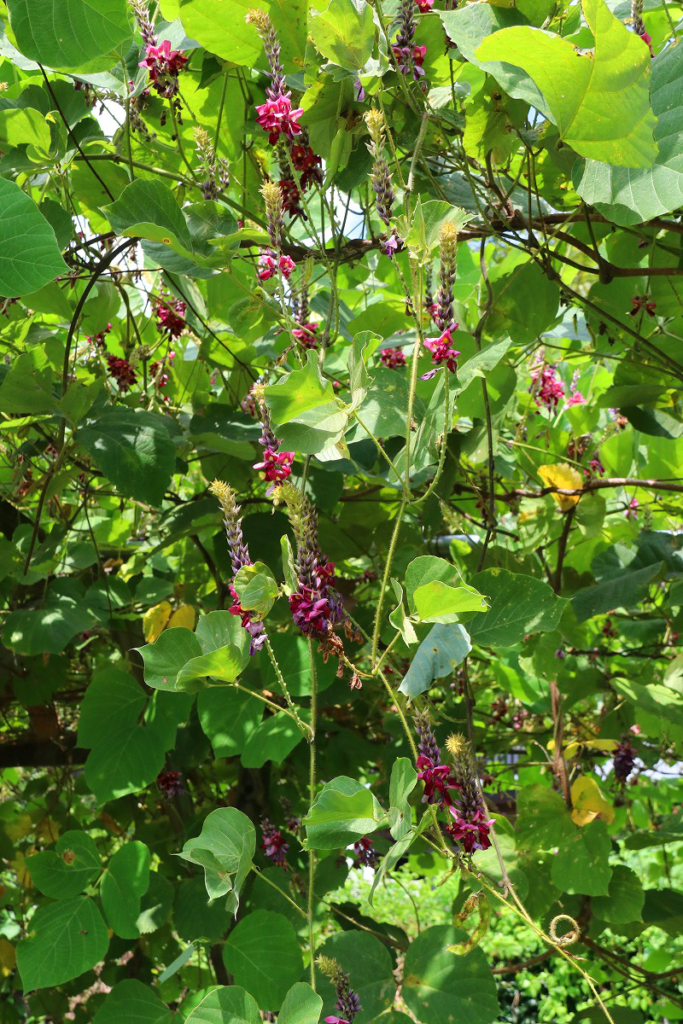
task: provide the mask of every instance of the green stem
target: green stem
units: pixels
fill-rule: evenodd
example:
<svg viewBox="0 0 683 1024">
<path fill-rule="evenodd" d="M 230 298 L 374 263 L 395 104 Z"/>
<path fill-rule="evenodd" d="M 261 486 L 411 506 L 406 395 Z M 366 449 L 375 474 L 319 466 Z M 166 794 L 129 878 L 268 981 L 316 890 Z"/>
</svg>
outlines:
<svg viewBox="0 0 683 1024">
<path fill-rule="evenodd" d="M 279 886 L 267 876 L 258 868 L 252 864 L 252 870 L 260 879 L 268 884 L 274 889 L 298 911 L 305 919 L 307 916 L 306 912 Z"/>
<path fill-rule="evenodd" d="M 404 496 L 398 511 L 390 543 L 381 584 L 373 632 L 371 656 L 371 665 L 374 672 L 377 661 L 377 651 L 378 647 L 384 596 L 390 575 L 391 565 L 395 551 L 402 522 L 403 513 L 406 506 L 406 500 Z"/>
<path fill-rule="evenodd" d="M 311 674 L 311 733 L 309 747 L 309 800 L 312 807 L 315 798 L 316 778 L 316 746 L 315 742 L 317 707 L 317 671 L 312 640 L 308 638 L 308 649 Z M 315 879 L 315 851 L 309 847 L 308 905 L 307 910 L 310 965 L 310 979 L 311 987 L 316 991 L 315 966 L 315 948 L 314 925 L 313 921 L 315 897 L 314 889 Z"/>
<path fill-rule="evenodd" d="M 303 722 L 299 715 L 297 707 L 293 702 L 273 649 L 269 638 L 266 636 L 265 646 L 277 679 L 286 701 L 297 724 L 304 736 L 308 737 L 312 735 L 312 731 L 310 727 Z"/>
<path fill-rule="evenodd" d="M 410 500 L 410 467 L 411 445 L 411 427 L 418 373 L 418 362 L 422 343 L 420 327 L 418 325 L 412 356 L 410 382 L 406 420 L 405 472 L 404 489 L 405 502 Z M 413 286 L 413 305 L 415 312 L 416 325 L 420 324 L 422 316 L 422 296 L 421 281 L 415 281 L 415 270 L 411 261 L 411 274 Z"/>
</svg>

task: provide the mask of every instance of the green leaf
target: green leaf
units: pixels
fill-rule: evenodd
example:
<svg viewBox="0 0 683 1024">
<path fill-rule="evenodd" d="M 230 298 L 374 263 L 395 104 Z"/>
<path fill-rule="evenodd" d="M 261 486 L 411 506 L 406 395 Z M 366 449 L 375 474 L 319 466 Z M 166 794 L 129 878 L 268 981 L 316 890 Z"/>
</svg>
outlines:
<svg viewBox="0 0 683 1024">
<path fill-rule="evenodd" d="M 174 928 L 183 939 L 189 942 L 204 940 L 214 943 L 219 941 L 230 928 L 231 918 L 222 902 L 216 901 L 212 903 L 208 902 L 204 884 L 199 876 L 182 882 L 177 889 L 173 913 Z"/>
<path fill-rule="evenodd" d="M 8 0 L 10 22 L 19 48 L 25 56 L 55 69 L 84 67 L 92 64 L 93 58 L 112 53 L 115 48 L 121 56 L 124 52 L 120 44 L 129 40 L 132 35 L 128 21 L 128 9 L 125 0 Z M 106 68 L 117 61 L 113 59 L 103 64 Z"/>
<path fill-rule="evenodd" d="M 433 581 L 416 589 L 414 593 L 414 601 L 417 615 L 421 622 L 451 623 L 456 622 L 461 613 L 476 611 L 487 611 L 489 602 L 478 591 L 471 587 L 465 585 L 457 588 L 451 587 L 440 581 Z"/>
<path fill-rule="evenodd" d="M 650 54 L 647 45 L 616 18 L 602 0 L 583 0 L 583 12 L 595 38 L 595 53 L 579 53 L 570 40 L 527 26 L 506 28 L 484 40 L 475 52 L 479 61 L 505 61 L 520 67 L 529 74 L 544 96 L 552 119 L 559 129 L 560 137 L 580 155 L 624 167 L 651 167 L 657 155 L 657 145 L 652 136 L 656 122 L 649 105 Z"/>
<path fill-rule="evenodd" d="M 100 892 L 103 908 L 108 924 L 117 935 L 124 939 L 138 939 L 140 934 L 136 923 L 141 910 L 141 898 L 148 889 L 150 877 L 150 852 L 148 847 L 140 841 L 132 841 L 126 843 L 115 852 L 101 881 Z"/>
<path fill-rule="evenodd" d="M 434 680 L 452 674 L 471 649 L 469 633 L 459 624 L 436 624 L 419 646 L 408 671 L 398 689 L 412 700 L 430 688 Z"/>
<path fill-rule="evenodd" d="M 311 692 L 311 668 L 307 641 L 304 637 L 279 634 L 273 634 L 270 638 L 272 647 L 291 696 L 296 697 L 308 697 Z M 314 651 L 314 658 L 317 680 L 317 693 L 326 690 L 334 683 L 336 676 L 336 667 L 331 658 L 325 663 L 321 655 Z M 279 684 L 273 667 L 269 659 L 262 655 L 260 668 L 263 684 L 273 692 L 279 692 Z"/>
<path fill-rule="evenodd" d="M 0 111 L 0 140 L 11 146 L 26 144 L 33 145 L 44 151 L 49 152 L 51 137 L 49 125 L 46 121 L 44 115 L 37 110 L 28 107 L 26 108 L 8 108 Z"/>
<path fill-rule="evenodd" d="M 146 239 L 170 246 L 182 255 L 191 257 L 193 250 L 192 238 L 183 212 L 170 188 L 159 181 L 138 179 L 126 187 L 117 201 L 104 210 L 115 233 Z"/>
<path fill-rule="evenodd" d="M 231 683 L 235 681 L 245 666 L 245 655 L 239 648 L 233 645 L 228 645 L 219 649 L 192 659 L 185 664 L 177 674 L 175 685 L 176 690 L 192 693 L 202 688 L 207 677 L 227 683 Z"/>
<path fill-rule="evenodd" d="M 467 940 L 467 933 L 448 924 L 428 928 L 420 933 L 409 947 L 405 960 L 402 994 L 408 1008 L 433 1024 L 450 1024 L 455 1019 L 467 1020 L 469 1024 L 490 1024 L 499 1017 L 495 982 L 485 955 L 478 947 L 463 957 L 454 957 L 445 947 Z"/>
<path fill-rule="evenodd" d="M 163 767 L 165 750 L 164 735 L 139 721 L 147 702 L 146 695 L 133 677 L 118 669 L 110 668 L 99 673 L 90 684 L 82 704 L 78 735 L 78 741 L 81 746 L 92 748 L 85 765 L 85 779 L 100 803 L 141 789 L 154 780 Z"/>
<path fill-rule="evenodd" d="M 136 925 L 142 935 L 149 934 L 162 927 L 168 920 L 173 902 L 173 885 L 162 875 L 156 871 L 151 871 L 149 886 L 141 901 L 141 910 Z"/>
<path fill-rule="evenodd" d="M 5 412 L 24 413 L 28 414 L 53 413 L 58 410 L 59 404 L 54 392 L 55 374 L 44 348 L 39 347 L 19 355 L 12 363 L 0 387 L 0 403 Z"/>
<path fill-rule="evenodd" d="M 252 0 L 219 0 L 219 7 L 216 0 L 180 0 L 178 13 L 187 35 L 198 41 L 211 52 L 232 63 L 252 68 L 262 56 L 263 48 L 255 27 L 246 21 L 247 12 L 254 7 Z M 258 5 L 263 10 L 270 13 L 282 46 L 283 61 L 287 71 L 298 70 L 302 67 L 306 41 L 306 4 L 298 0 L 287 3 L 282 0 L 266 0 Z"/>
<path fill-rule="evenodd" d="M 69 270 L 60 254 L 53 229 L 33 201 L 16 183 L 0 178 L 0 297 L 13 297 L 31 294 Z"/>
<path fill-rule="evenodd" d="M 404 643 L 409 646 L 418 641 L 418 637 L 412 624 L 406 613 L 403 601 L 403 589 L 398 581 L 392 578 L 390 581 L 396 599 L 398 603 L 388 616 L 390 624 L 400 633 Z"/>
<path fill-rule="evenodd" d="M 658 154 L 651 168 L 622 168 L 592 160 L 577 165 L 574 172 L 575 187 L 581 197 L 610 220 L 620 225 L 638 224 L 678 209 L 683 203 L 683 155 L 679 143 L 683 127 L 683 50 L 677 46 L 668 46 L 652 61 L 651 102 L 653 112 L 658 119 L 653 136 L 659 147 Z"/>
<path fill-rule="evenodd" d="M 325 11 L 317 12 L 313 7 L 308 28 L 309 35 L 319 52 L 331 62 L 350 71 L 357 72 L 363 68 L 372 54 L 374 43 L 374 27 L 372 6 L 363 0 L 331 0 Z"/>
<path fill-rule="evenodd" d="M 430 200 L 423 202 L 419 196 L 412 217 L 410 230 L 405 240 L 408 246 L 421 252 L 427 257 L 438 244 L 440 230 L 446 224 L 453 224 L 457 229 L 463 228 L 470 218 L 466 212 L 442 200 Z"/>
<path fill-rule="evenodd" d="M 611 842 L 605 823 L 600 820 L 595 820 L 583 827 L 577 828 L 573 838 L 566 840 L 559 849 L 552 863 L 551 876 L 553 882 L 561 892 L 594 896 L 607 896 L 612 873 L 609 861 Z"/>
<path fill-rule="evenodd" d="M 282 711 L 266 717 L 251 734 L 244 745 L 241 757 L 244 768 L 260 768 L 269 760 L 279 765 L 303 739 L 303 733 L 293 718 Z M 299 712 L 303 721 L 310 717 L 307 711 Z"/>
<path fill-rule="evenodd" d="M 635 871 L 624 865 L 620 864 L 614 866 L 607 895 L 594 897 L 591 901 L 591 908 L 594 914 L 598 919 L 615 925 L 626 924 L 635 921 L 641 921 L 645 897 L 641 882 Z"/>
<path fill-rule="evenodd" d="M 659 719 L 658 728 L 667 735 L 671 726 L 683 726 L 683 695 L 659 683 L 649 683 L 645 685 L 629 679 L 619 678 L 614 678 L 611 685 L 630 703 L 640 711 Z"/>
<path fill-rule="evenodd" d="M 358 782 L 346 776 L 340 776 L 325 785 L 314 801 L 303 823 L 306 828 L 307 845 L 311 848 L 332 850 L 344 847 L 356 841 L 359 837 L 375 831 L 384 817 L 382 810 L 373 794 Z"/>
<path fill-rule="evenodd" d="M 518 796 L 518 819 L 516 825 L 516 838 L 518 848 L 549 850 L 559 847 L 570 840 L 575 834 L 575 828 L 566 805 L 560 794 L 542 785 L 538 784 L 522 788 Z"/>
<path fill-rule="evenodd" d="M 3 631 L 3 643 L 17 653 L 30 656 L 41 654 L 60 654 L 75 635 L 94 625 L 94 620 L 91 611 L 84 602 L 76 600 L 65 594 L 49 594 L 43 607 L 34 609 L 21 609 L 10 613 L 7 617 Z"/>
<path fill-rule="evenodd" d="M 405 572 L 405 584 L 408 607 L 411 613 L 415 612 L 414 594 L 417 588 L 424 586 L 433 581 L 439 581 L 447 585 L 455 587 L 459 585 L 461 581 L 459 572 L 451 562 L 435 556 L 428 555 L 417 557 L 410 562 Z"/>
<path fill-rule="evenodd" d="M 560 295 L 558 286 L 534 263 L 528 262 L 517 267 L 510 273 L 493 281 L 493 305 L 487 324 L 487 330 L 491 335 L 508 334 L 516 344 L 529 344 L 553 323 L 557 314 Z M 464 371 L 468 364 L 463 364 Z"/>
<path fill-rule="evenodd" d="M 203 997 L 199 1003 L 193 1008 L 185 1019 L 185 1024 L 261 1024 L 261 1017 L 258 1005 L 253 997 L 242 988 L 236 985 L 232 985 L 228 987 L 213 989 Z"/>
<path fill-rule="evenodd" d="M 309 350 L 305 367 L 287 373 L 275 383 L 265 388 L 264 394 L 277 435 L 282 441 L 282 449 L 293 450 L 306 454 L 317 454 L 338 441 L 342 434 L 348 416 L 336 398 L 331 384 L 323 379 L 316 353 Z"/>
<path fill-rule="evenodd" d="M 362 1009 L 357 1019 L 362 1024 L 363 1019 L 374 1022 L 393 1002 L 396 995 L 396 983 L 392 973 L 392 958 L 386 946 L 376 936 L 360 930 L 350 930 L 334 935 L 325 942 L 318 953 L 335 959 L 349 976 L 351 988 L 358 994 Z M 318 970 L 316 974 L 317 988 L 324 1001 L 325 1008 L 332 1008 L 336 1000 L 335 991 L 330 981 Z"/>
<path fill-rule="evenodd" d="M 134 649 L 140 653 L 144 663 L 144 678 L 147 685 L 158 690 L 176 691 L 176 681 L 179 673 L 190 660 L 199 658 L 203 652 L 198 635 L 185 627 L 174 627 L 169 629 L 165 629 L 153 643 Z"/>
<path fill-rule="evenodd" d="M 17 947 L 17 966 L 25 992 L 56 986 L 76 978 L 93 967 L 105 956 L 109 943 L 106 926 L 93 900 L 83 895 L 72 899 L 64 900 L 38 908 L 30 920 L 28 937 L 20 941 Z"/>
<path fill-rule="evenodd" d="M 466 623 L 473 642 L 485 646 L 511 646 L 519 642 L 529 633 L 551 631 L 556 628 L 567 601 L 557 597 L 545 582 L 533 577 L 496 568 L 487 570 L 472 577 L 472 584 L 491 600 L 490 610 L 476 615 Z"/>
<path fill-rule="evenodd" d="M 283 1001 L 278 1017 L 278 1024 L 318 1024 L 323 1005 L 323 1000 L 307 983 L 297 982 L 288 992 Z"/>
<path fill-rule="evenodd" d="M 638 604 L 647 595 L 649 586 L 654 580 L 663 574 L 666 565 L 662 562 L 624 573 L 614 578 L 603 580 L 593 586 L 577 591 L 571 598 L 572 606 L 579 622 L 600 614 L 622 607 L 630 608 Z"/>
<path fill-rule="evenodd" d="M 53 850 L 44 851 L 27 858 L 26 866 L 33 882 L 40 892 L 47 896 L 58 899 L 72 898 L 82 892 L 98 877 L 101 867 L 101 862 L 94 840 L 85 832 L 70 830 L 60 836 Z"/>
<path fill-rule="evenodd" d="M 221 687 L 210 687 L 201 691 L 197 697 L 197 710 L 202 729 L 210 741 L 216 758 L 236 756 L 241 753 L 250 737 L 258 727 L 263 716 L 263 702 L 242 691 Z"/>
<path fill-rule="evenodd" d="M 76 440 L 91 456 L 97 466 L 123 495 L 156 507 L 160 505 L 175 467 L 175 448 L 161 417 L 141 410 L 135 411 L 119 406 L 102 412 L 77 431 Z"/>
<path fill-rule="evenodd" d="M 388 815 L 391 835 L 396 840 L 402 839 L 410 829 L 412 814 L 408 799 L 417 782 L 417 774 L 411 761 L 407 758 L 398 758 L 394 763 L 392 769 L 389 794 L 390 806 Z"/>
<path fill-rule="evenodd" d="M 231 892 L 234 896 L 229 902 L 230 907 L 236 911 L 240 889 L 251 868 L 251 863 L 255 852 L 256 836 L 254 827 L 247 816 L 235 808 L 219 808 L 208 815 L 203 824 L 200 835 L 186 842 L 180 855 L 183 859 L 204 867 L 206 887 L 210 900 Z"/>
<path fill-rule="evenodd" d="M 290 921 L 281 914 L 258 909 L 239 921 L 228 937 L 224 946 L 223 959 L 236 984 L 242 986 L 255 997 L 261 1010 L 278 1011 L 290 987 L 299 979 L 303 969 L 303 959 L 294 928 Z"/>
<path fill-rule="evenodd" d="M 267 566 L 261 562 L 257 562 L 251 565 L 240 568 L 234 578 L 233 583 L 239 599 L 240 604 L 244 610 L 257 612 L 253 619 L 263 620 L 272 607 L 280 592 L 277 582 Z"/>
<path fill-rule="evenodd" d="M 526 23 L 518 10 L 489 4 L 467 4 L 456 10 L 438 12 L 449 38 L 458 48 L 459 54 L 476 67 L 483 68 L 495 78 L 509 96 L 525 100 L 547 117 L 548 110 L 544 99 L 534 82 L 518 68 L 505 61 L 487 62 L 485 66 L 477 57 L 476 50 L 481 42 L 501 29 Z"/>
<path fill-rule="evenodd" d="M 120 1024 L 124 1021 L 128 1024 L 170 1024 L 172 1016 L 171 1012 L 151 988 L 136 979 L 125 979 L 114 986 L 97 1011 L 93 1019 L 93 1024 Z"/>
</svg>

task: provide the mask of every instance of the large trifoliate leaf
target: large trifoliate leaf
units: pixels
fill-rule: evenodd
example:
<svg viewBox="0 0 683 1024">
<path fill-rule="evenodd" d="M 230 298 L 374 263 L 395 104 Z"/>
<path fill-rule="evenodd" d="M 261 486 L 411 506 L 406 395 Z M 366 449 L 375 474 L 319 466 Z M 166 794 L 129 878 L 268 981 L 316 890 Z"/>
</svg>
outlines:
<svg viewBox="0 0 683 1024">
<path fill-rule="evenodd" d="M 481 645 L 492 646 L 511 646 L 519 642 L 529 633 L 550 631 L 556 628 L 566 603 L 565 599 L 558 598 L 545 582 L 533 577 L 497 568 L 487 570 L 473 577 L 472 584 L 490 599 L 491 608 L 487 611 L 476 615 L 467 622 L 467 628 L 473 641 Z"/>
<path fill-rule="evenodd" d="M 34 202 L 16 183 L 0 178 L 0 297 L 13 297 L 31 294 L 68 270 L 60 254 L 53 228 L 42 215 Z"/>
<path fill-rule="evenodd" d="M 38 908 L 28 924 L 28 935 L 17 946 L 17 964 L 24 991 L 55 986 L 74 979 L 96 965 L 106 954 L 109 942 L 106 926 L 93 900 L 83 895 L 73 899 L 63 900 Z"/>
<path fill-rule="evenodd" d="M 225 943 L 223 955 L 225 964 L 236 982 L 256 998 L 260 1009 L 278 1011 L 288 991 L 300 976 L 303 970 L 303 958 L 293 924 L 283 915 L 269 911 L 258 910 L 249 914 L 237 924 Z"/>
<path fill-rule="evenodd" d="M 118 936 L 125 939 L 137 939 L 141 935 L 136 923 L 140 913 L 142 897 L 148 889 L 150 878 L 150 852 L 148 847 L 140 841 L 130 841 L 119 848 L 111 859 L 101 882 L 100 891 L 103 908 L 109 925 Z"/>
<path fill-rule="evenodd" d="M 106 409 L 79 430 L 75 438 L 88 452 L 96 464 L 122 495 L 155 506 L 160 505 L 175 466 L 175 447 L 163 422 L 163 417 L 141 410 L 136 411 L 120 406 L 115 408 Z"/>
<path fill-rule="evenodd" d="M 93 1024 L 120 1024 L 123 1020 L 135 1024 L 170 1024 L 171 1012 L 152 989 L 135 979 L 125 979 L 117 984 L 106 997 L 93 1019 Z"/>
<path fill-rule="evenodd" d="M 623 167 L 651 167 L 657 155 L 657 144 L 652 136 L 656 121 L 649 104 L 650 53 L 647 45 L 615 18 L 603 0 L 583 0 L 583 12 L 595 38 L 595 52 L 579 52 L 570 41 L 538 29 L 525 26 L 504 29 L 485 39 L 475 51 L 479 61 L 506 61 L 524 69 L 534 81 L 545 98 L 551 118 L 558 127 L 562 140 L 582 156 L 607 162 Z"/>
<path fill-rule="evenodd" d="M 351 71 L 358 71 L 363 68 L 372 53 L 374 42 L 374 27 L 372 7 L 363 0 L 330 0 L 329 7 L 318 14 L 313 9 L 309 29 L 309 35 L 319 52 L 332 63 Z"/>
<path fill-rule="evenodd" d="M 303 823 L 306 828 L 307 844 L 312 849 L 338 849 L 357 841 L 360 837 L 376 830 L 385 815 L 373 794 L 358 782 L 346 776 L 340 776 L 325 785 L 313 803 Z"/>
<path fill-rule="evenodd" d="M 59 837 L 54 850 L 45 850 L 28 858 L 27 867 L 33 882 L 40 892 L 53 898 L 62 899 L 74 897 L 80 893 L 97 878 L 101 867 L 101 861 L 94 841 L 87 833 L 71 830 Z"/>
<path fill-rule="evenodd" d="M 185 1024 L 261 1024 L 262 1019 L 255 999 L 241 987 L 235 984 L 228 987 L 214 988 L 204 996 L 201 1000 L 189 1013 L 185 1020 Z"/>
<path fill-rule="evenodd" d="M 678 209 L 683 203 L 683 151 L 680 145 L 680 139 L 683 132 L 683 47 L 671 46 L 660 53 L 652 63 L 651 104 L 658 121 L 654 131 L 654 139 L 659 145 L 659 151 L 652 168 L 622 168 L 592 160 L 576 167 L 574 174 L 576 191 L 587 202 L 611 220 L 620 225 L 637 224 Z"/>
<path fill-rule="evenodd" d="M 256 842 L 255 828 L 247 816 L 235 808 L 219 808 L 208 815 L 203 824 L 200 835 L 187 841 L 179 855 L 185 860 L 203 867 L 205 871 L 205 882 L 208 896 L 212 900 L 229 893 L 228 907 L 233 911 L 237 909 L 240 889 L 250 870 Z"/>
<path fill-rule="evenodd" d="M 467 939 L 465 932 L 449 924 L 427 928 L 412 942 L 406 954 L 402 995 L 410 1010 L 432 1024 L 449 1024 L 454 1020 L 467 1020 L 469 1024 L 489 1024 L 498 1018 L 498 1005 L 495 981 L 484 953 L 478 947 L 463 957 L 457 957 L 447 951 L 447 947 Z"/>
<path fill-rule="evenodd" d="M 471 649 L 470 637 L 462 624 L 436 624 L 419 646 L 408 671 L 402 681 L 399 690 L 411 699 L 428 690 L 434 680 L 452 674 L 457 666 L 462 662 Z"/>
<path fill-rule="evenodd" d="M 19 50 L 26 56 L 53 69 L 70 69 L 92 65 L 94 59 L 118 49 L 119 56 L 124 56 L 120 44 L 130 39 L 129 8 L 126 0 L 8 0 L 10 22 Z M 102 70 L 116 63 L 116 57 L 101 64 Z"/>
</svg>

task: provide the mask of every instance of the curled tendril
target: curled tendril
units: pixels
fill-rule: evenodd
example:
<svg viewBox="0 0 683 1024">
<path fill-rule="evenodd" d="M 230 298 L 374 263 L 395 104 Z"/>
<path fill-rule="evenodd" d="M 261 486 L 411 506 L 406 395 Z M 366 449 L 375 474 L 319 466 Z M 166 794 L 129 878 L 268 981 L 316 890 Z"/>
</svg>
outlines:
<svg viewBox="0 0 683 1024">
<path fill-rule="evenodd" d="M 575 943 L 580 939 L 580 928 L 577 922 L 570 916 L 565 914 L 561 914 L 553 918 L 549 927 L 549 935 L 553 942 L 563 946 Z M 556 930 L 558 923 L 563 921 L 568 922 L 572 925 L 571 931 L 559 937 Z"/>
</svg>

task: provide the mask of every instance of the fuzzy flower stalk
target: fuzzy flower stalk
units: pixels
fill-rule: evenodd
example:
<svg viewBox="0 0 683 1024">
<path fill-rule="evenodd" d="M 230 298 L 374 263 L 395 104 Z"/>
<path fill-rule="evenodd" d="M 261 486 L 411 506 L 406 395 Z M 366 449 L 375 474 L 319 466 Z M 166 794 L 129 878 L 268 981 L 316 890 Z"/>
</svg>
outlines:
<svg viewBox="0 0 683 1024">
<path fill-rule="evenodd" d="M 488 819 L 486 810 L 476 778 L 476 770 L 469 744 L 462 735 L 453 734 L 446 740 L 446 748 L 453 761 L 452 775 L 460 791 L 456 805 L 450 805 L 448 809 L 454 820 L 446 829 L 453 840 L 461 846 L 464 852 L 470 854 L 477 850 L 485 850 L 491 846 L 490 829 L 494 822 Z"/>
<path fill-rule="evenodd" d="M 261 252 L 258 262 L 259 269 L 257 273 L 259 280 L 263 282 L 270 279 L 279 271 L 285 279 L 289 279 L 292 272 L 297 268 L 291 257 L 281 254 L 282 234 L 284 226 L 283 207 L 283 197 L 279 185 L 273 182 L 268 181 L 263 184 L 260 190 L 264 200 L 269 237 L 272 247 Z"/>
<path fill-rule="evenodd" d="M 459 788 L 451 774 L 451 769 L 442 763 L 441 752 L 433 732 L 428 713 L 419 711 L 415 713 L 414 722 L 418 740 L 418 755 L 416 763 L 418 778 L 424 785 L 423 802 L 451 807 L 453 802 L 452 792 Z"/>
<path fill-rule="evenodd" d="M 289 596 L 289 603 L 295 623 L 304 635 L 321 640 L 330 639 L 336 624 L 348 625 L 348 617 L 345 613 L 341 596 L 335 587 L 335 567 L 320 550 L 318 540 L 317 513 L 310 501 L 290 482 L 285 482 L 273 490 L 273 505 L 284 504 L 294 532 L 297 546 L 296 568 L 297 572 L 297 591 Z"/>
<path fill-rule="evenodd" d="M 171 49 L 170 40 L 164 40 L 160 45 L 153 27 L 145 0 L 130 0 L 134 16 L 145 45 L 145 58 L 139 62 L 139 66 L 148 69 L 150 84 L 161 97 L 172 99 L 178 91 L 178 77 L 189 59 L 180 51 Z"/>
<path fill-rule="evenodd" d="M 240 509 L 230 485 L 216 479 L 210 486 L 210 491 L 218 500 L 224 515 L 224 522 L 233 573 L 235 577 L 241 568 L 253 564 L 243 536 L 240 514 Z M 229 610 L 231 614 L 240 616 L 242 625 L 250 635 L 250 655 L 256 654 L 263 646 L 267 638 L 263 622 L 252 620 L 250 612 L 242 609 L 233 582 L 228 587 L 234 603 Z"/>
<path fill-rule="evenodd" d="M 455 372 L 457 368 L 457 358 L 460 353 L 453 348 L 452 332 L 458 329 L 459 325 L 454 319 L 453 310 L 453 290 L 456 274 L 456 253 L 458 232 L 455 224 L 447 223 L 442 226 L 439 236 L 440 248 L 439 254 L 440 258 L 439 283 L 432 313 L 433 318 L 441 333 L 438 337 L 426 338 L 424 344 L 431 353 L 433 363 L 437 365 L 445 364 L 450 372 Z M 435 374 L 434 370 L 423 376 L 427 379 Z"/>
<path fill-rule="evenodd" d="M 422 66 L 426 52 L 426 47 L 413 45 L 416 26 L 414 0 L 402 0 L 399 15 L 399 32 L 392 49 L 400 73 L 406 76 L 411 76 L 417 82 L 425 73 Z"/>
<path fill-rule="evenodd" d="M 269 133 L 269 143 L 275 145 L 281 135 L 290 140 L 301 134 L 301 127 L 297 121 L 303 112 L 303 108 L 292 109 L 291 92 L 285 91 L 285 78 L 280 56 L 280 44 L 269 15 L 258 9 L 251 9 L 246 16 L 247 23 L 254 25 L 262 41 L 270 69 L 270 85 L 266 88 L 267 102 L 257 106 L 258 122 L 263 129 Z"/>
<path fill-rule="evenodd" d="M 325 1017 L 326 1024 L 352 1024 L 355 1017 L 362 1009 L 358 995 L 350 986 L 350 975 L 343 971 L 336 960 L 319 954 L 315 962 L 320 971 L 327 976 L 335 988 L 336 996 L 336 1003 L 334 1007 L 335 1014 Z"/>
<path fill-rule="evenodd" d="M 634 32 L 646 43 L 650 51 L 650 55 L 655 56 L 651 44 L 651 38 L 647 32 L 643 18 L 644 0 L 632 0 L 631 9 L 631 18 Z"/>
<path fill-rule="evenodd" d="M 227 161 L 223 158 L 216 159 L 216 155 L 208 134 L 204 128 L 198 126 L 193 129 L 193 134 L 204 180 L 201 184 L 203 196 L 205 200 L 217 200 L 220 192 L 226 189 L 229 183 L 229 173 Z"/>
<path fill-rule="evenodd" d="M 385 127 L 384 116 L 381 110 L 375 108 L 367 111 L 364 118 L 372 141 L 366 145 L 373 158 L 373 168 L 371 176 L 371 181 L 375 192 L 377 213 L 382 221 L 389 227 L 391 216 L 391 208 L 395 198 L 388 163 L 384 154 L 385 134 Z"/>
<path fill-rule="evenodd" d="M 265 494 L 271 495 L 277 484 L 287 479 L 291 474 L 295 453 L 280 451 L 281 443 L 274 433 L 272 429 L 268 407 L 263 400 L 262 389 L 254 388 L 253 391 L 262 420 L 262 432 L 259 441 L 264 450 L 263 459 L 259 462 L 253 465 L 253 468 L 264 472 L 264 478 L 272 484 Z"/>
</svg>

